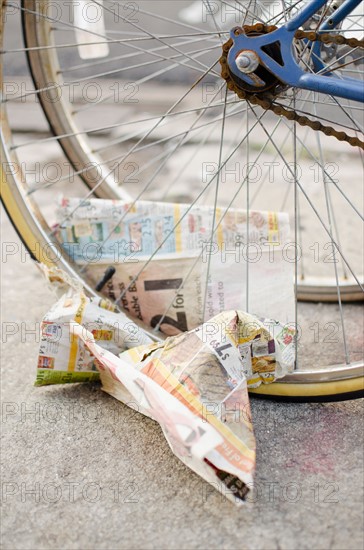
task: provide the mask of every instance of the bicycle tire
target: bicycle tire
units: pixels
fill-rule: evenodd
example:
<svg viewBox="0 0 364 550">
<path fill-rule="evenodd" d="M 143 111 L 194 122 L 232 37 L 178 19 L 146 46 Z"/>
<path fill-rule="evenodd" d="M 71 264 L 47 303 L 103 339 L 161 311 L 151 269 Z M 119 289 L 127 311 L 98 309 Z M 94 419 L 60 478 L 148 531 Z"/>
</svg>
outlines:
<svg viewBox="0 0 364 550">
<path fill-rule="evenodd" d="M 49 243 L 49 238 L 46 230 L 47 224 L 29 197 L 25 192 L 17 174 L 11 172 L 6 174 L 2 169 L 1 181 L 2 185 L 1 198 L 7 212 L 18 234 L 27 248 L 35 259 L 50 265 L 49 258 L 44 255 L 44 249 Z M 325 372 L 328 379 L 317 382 L 299 383 L 298 379 L 302 373 L 298 373 L 298 378 L 294 374 L 282 381 L 271 386 L 265 386 L 253 391 L 253 393 L 276 398 L 306 400 L 333 400 L 342 397 L 346 399 L 362 396 L 363 363 L 357 363 L 349 377 L 339 380 L 334 368 Z M 9 151 L 10 135 L 10 129 L 7 123 L 4 106 L 2 105 L 2 117 L 4 121 L 1 144 L 3 157 L 9 165 L 17 163 L 16 155 Z M 326 293 L 319 285 L 311 284 L 309 296 L 299 290 L 298 295 L 300 299 L 322 299 L 322 295 L 329 294 L 328 300 L 333 300 L 333 292 Z M 78 277 L 77 271 L 73 267 L 69 258 L 59 249 L 60 253 L 57 264 L 74 276 Z M 64 126 L 57 126 L 50 116 L 43 101 L 42 106 L 54 135 L 58 136 L 67 133 Z M 34 83 L 39 89 L 39 75 L 35 74 L 34 67 L 39 68 L 38 63 L 34 63 L 34 58 L 29 60 L 29 48 L 27 51 L 29 65 Z M 34 42 L 29 42 L 31 34 L 24 19 L 25 12 L 23 10 L 23 28 L 27 48 L 34 47 Z M 358 300 L 357 287 L 348 285 L 344 294 L 351 300 Z M 113 197 L 112 186 L 107 187 L 100 192 L 99 196 Z M 72 159 L 64 142 L 60 139 L 58 140 L 69 161 L 73 163 Z M 34 0 L 23 0 L 23 5 L 34 4 Z M 87 291 L 91 294 L 95 290 L 86 286 Z M 3 33 L 2 27 L 0 34 L 2 39 Z M 79 157 L 75 162 L 79 163 Z"/>
</svg>

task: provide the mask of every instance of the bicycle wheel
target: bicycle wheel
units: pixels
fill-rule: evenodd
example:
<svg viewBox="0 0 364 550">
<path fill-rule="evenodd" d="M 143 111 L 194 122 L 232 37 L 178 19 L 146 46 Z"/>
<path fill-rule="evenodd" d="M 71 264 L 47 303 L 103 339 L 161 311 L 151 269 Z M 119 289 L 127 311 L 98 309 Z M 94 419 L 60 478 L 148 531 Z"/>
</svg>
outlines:
<svg viewBox="0 0 364 550">
<path fill-rule="evenodd" d="M 267 395 L 300 398 L 355 397 L 362 389 L 361 311 L 355 301 L 362 299 L 361 220 L 361 149 L 272 113 L 226 89 L 219 62 L 232 27 L 261 24 L 277 27 L 293 15 L 307 2 L 217 2 L 138 2 L 87 1 L 74 3 L 27 0 L 3 4 L 1 34 L 2 40 L 11 19 L 21 12 L 25 46 L 4 43 L 2 54 L 4 74 L 11 74 L 12 61 L 26 54 L 35 89 L 15 92 L 2 75 L 2 107 L 3 202 L 19 233 L 37 260 L 57 264 L 83 280 L 90 294 L 95 286 L 65 253 L 54 235 L 54 192 L 59 189 L 69 196 L 158 200 L 219 206 L 227 213 L 231 207 L 253 209 L 287 211 L 292 221 L 294 241 L 303 255 L 294 258 L 296 298 L 307 301 L 335 302 L 329 305 L 296 304 L 295 321 L 303 326 L 298 352 L 298 370 L 278 384 L 257 390 Z M 275 84 L 275 105 L 330 126 L 353 137 L 360 135 L 363 119 L 363 103 Z M 362 78 L 362 50 L 357 46 L 321 44 L 303 38 L 294 40 L 296 55 L 311 73 L 318 58 L 325 72 Z M 37 99 L 54 135 L 36 139 L 11 135 L 13 111 L 5 107 Z M 60 146 L 65 159 L 61 177 L 31 181 L 21 170 L 29 148 L 42 148 Z M 359 7 L 331 32 L 347 39 L 362 36 L 364 18 Z M 319 29 L 338 6 L 330 2 L 311 17 L 304 29 Z M 249 310 L 248 274 L 245 283 L 246 306 Z M 50 257 L 48 243 L 57 251 Z M 251 33 L 268 32 L 252 28 Z"/>
</svg>

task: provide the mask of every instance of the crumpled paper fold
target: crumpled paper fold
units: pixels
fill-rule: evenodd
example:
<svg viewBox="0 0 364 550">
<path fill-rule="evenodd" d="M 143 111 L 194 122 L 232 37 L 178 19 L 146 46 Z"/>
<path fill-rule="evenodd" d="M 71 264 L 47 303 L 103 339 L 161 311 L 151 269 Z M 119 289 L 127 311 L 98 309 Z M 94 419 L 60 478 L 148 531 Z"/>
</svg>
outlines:
<svg viewBox="0 0 364 550">
<path fill-rule="evenodd" d="M 57 368 L 67 373 L 70 357 L 76 357 L 75 364 L 79 372 L 100 374 L 103 390 L 134 409 L 158 422 L 174 454 L 190 468 L 236 504 L 242 504 L 253 487 L 253 477 L 255 466 L 255 443 L 249 403 L 248 388 L 272 382 L 292 370 L 294 362 L 294 330 L 273 321 L 261 320 L 247 313 L 236 311 L 223 312 L 193 330 L 168 338 L 162 342 L 150 342 L 148 336 L 143 343 L 141 335 L 131 345 L 124 341 L 119 347 L 115 343 L 115 337 L 108 339 L 100 338 L 100 328 L 89 329 L 85 320 L 97 322 L 104 326 L 106 322 L 102 316 L 112 313 L 120 320 L 120 314 L 105 310 L 85 297 L 81 290 L 71 287 L 46 317 L 55 326 L 61 326 L 63 331 L 62 353 L 57 356 Z M 44 345 L 54 343 L 53 331 L 48 326 L 43 332 L 38 364 L 44 365 Z M 80 303 L 87 299 L 88 315 L 83 318 L 79 313 Z M 66 316 L 63 312 L 68 309 L 77 313 Z"/>
</svg>

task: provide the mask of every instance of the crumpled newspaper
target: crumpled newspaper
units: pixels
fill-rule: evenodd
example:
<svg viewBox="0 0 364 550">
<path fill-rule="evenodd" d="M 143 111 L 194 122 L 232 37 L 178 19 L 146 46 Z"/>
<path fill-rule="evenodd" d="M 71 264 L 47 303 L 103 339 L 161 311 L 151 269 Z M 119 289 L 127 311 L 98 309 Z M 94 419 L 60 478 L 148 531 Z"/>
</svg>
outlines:
<svg viewBox="0 0 364 550">
<path fill-rule="evenodd" d="M 259 317 L 268 316 L 285 324 L 295 319 L 294 276 L 288 213 L 216 208 L 205 206 L 143 201 L 127 202 L 118 200 L 62 198 L 57 211 L 57 237 L 68 254 L 83 268 L 85 277 L 95 289 L 110 265 L 115 271 L 101 290 L 102 294 L 148 326 L 170 335 L 195 328 L 220 312 L 232 309 L 248 310 Z"/>
<path fill-rule="evenodd" d="M 59 299 L 43 318 L 41 325 L 41 330 L 37 373 L 35 385 L 39 386 L 51 384 L 74 382 L 86 382 L 100 379 L 95 359 L 85 347 L 80 345 L 80 341 L 71 334 L 70 328 L 72 321 L 83 325 L 104 348 L 117 355 L 123 350 L 143 344 L 147 344 L 153 341 L 132 320 L 118 310 L 109 300 L 96 297 L 91 298 L 87 297 L 80 284 L 58 268 L 49 268 L 41 264 L 40 268 Z"/>
<path fill-rule="evenodd" d="M 248 314 L 236 310 L 220 314 L 207 323 L 189 332 L 169 338 L 163 343 L 156 343 L 127 350 L 117 357 L 97 344 L 93 336 L 79 325 L 73 325 L 72 330 L 97 360 L 104 391 L 159 423 L 172 450 L 183 462 L 236 504 L 241 504 L 253 486 L 253 477 L 255 466 L 255 445 L 247 387 L 272 382 L 292 368 L 294 355 L 293 340 L 289 344 L 281 330 L 275 339 L 260 321 Z"/>
<path fill-rule="evenodd" d="M 167 338 L 164 342 L 144 343 L 134 341 L 135 348 L 124 342 L 121 347 L 131 347 L 122 353 L 112 338 L 100 338 L 100 328 L 90 329 L 89 323 L 110 323 L 110 313 L 119 318 L 120 314 L 107 311 L 88 301 L 83 312 L 89 307 L 87 316 L 77 314 L 85 297 L 82 291 L 72 287 L 45 318 L 51 318 L 51 325 L 44 326 L 38 364 L 44 372 L 45 348 L 60 340 L 59 353 L 53 347 L 54 367 L 48 365 L 49 373 L 54 368 L 66 374 L 57 381 L 72 381 L 69 372 L 70 358 L 75 361 L 75 372 L 94 374 L 96 368 L 100 374 L 104 391 L 159 423 L 172 450 L 183 462 L 236 504 L 241 504 L 252 489 L 255 464 L 255 444 L 247 388 L 271 382 L 293 369 L 295 351 L 294 346 L 295 334 L 293 329 L 272 321 L 262 320 L 241 311 L 225 311 L 193 330 Z M 50 330 L 49 326 L 61 327 L 62 335 Z M 67 316 L 64 312 L 68 307 L 77 312 Z M 48 383 L 42 377 L 40 383 Z"/>
<path fill-rule="evenodd" d="M 72 323 L 80 324 L 93 335 L 96 342 L 103 348 L 117 355 L 125 350 L 154 343 L 152 338 L 139 326 L 123 313 L 118 310 L 109 300 L 97 297 L 89 298 L 84 292 L 81 284 L 58 268 L 50 268 L 43 265 L 40 267 L 50 286 L 55 292 L 59 299 L 46 314 L 42 320 L 36 382 L 36 386 L 74 382 L 86 382 L 100 379 L 96 360 L 83 345 L 81 341 L 73 336 L 71 330 Z M 242 340 L 237 343 L 240 360 L 243 366 L 243 372 L 248 381 L 249 387 L 258 387 L 261 382 L 268 383 L 279 377 L 283 376 L 293 363 L 295 358 L 294 341 L 295 328 L 288 324 L 284 326 L 277 321 L 269 319 L 260 319 L 245 313 L 245 329 L 248 333 L 246 342 Z M 225 338 L 223 333 L 224 327 L 222 314 L 202 325 L 204 342 L 214 347 L 219 340 Z M 231 379 L 234 380 L 234 357 L 230 369 Z M 225 362 L 229 356 L 226 351 L 222 356 Z M 168 339 L 162 345 L 167 345 Z"/>
</svg>

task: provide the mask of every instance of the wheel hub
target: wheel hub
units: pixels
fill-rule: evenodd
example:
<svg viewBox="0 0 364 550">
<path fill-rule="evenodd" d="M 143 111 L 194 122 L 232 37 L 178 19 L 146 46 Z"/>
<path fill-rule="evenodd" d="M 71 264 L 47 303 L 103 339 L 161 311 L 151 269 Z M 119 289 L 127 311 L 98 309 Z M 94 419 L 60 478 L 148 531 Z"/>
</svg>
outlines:
<svg viewBox="0 0 364 550">
<path fill-rule="evenodd" d="M 255 71 L 258 67 L 260 63 L 260 59 L 258 55 L 254 51 L 250 50 L 243 50 L 236 58 L 235 62 L 239 70 L 243 73 L 249 74 Z"/>
<path fill-rule="evenodd" d="M 252 26 L 246 25 L 232 29 L 231 33 L 232 37 L 223 46 L 223 53 L 220 59 L 220 63 L 222 67 L 221 76 L 227 81 L 229 89 L 234 90 L 242 98 L 241 92 L 247 92 L 258 94 L 269 90 L 275 94 L 282 90 L 282 84 L 275 75 L 266 68 L 261 62 L 259 55 L 254 49 L 254 38 L 274 31 L 278 28 L 272 25 L 268 26 L 261 24 L 257 24 Z M 246 38 L 247 48 L 241 49 L 234 58 L 235 64 L 235 70 L 232 69 L 231 49 L 234 42 L 233 36 L 238 36 L 243 34 Z M 281 63 L 281 59 L 280 47 L 276 42 L 266 47 L 267 54 L 279 63 Z"/>
</svg>

